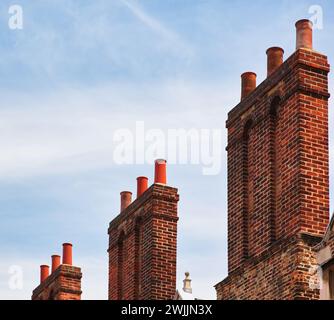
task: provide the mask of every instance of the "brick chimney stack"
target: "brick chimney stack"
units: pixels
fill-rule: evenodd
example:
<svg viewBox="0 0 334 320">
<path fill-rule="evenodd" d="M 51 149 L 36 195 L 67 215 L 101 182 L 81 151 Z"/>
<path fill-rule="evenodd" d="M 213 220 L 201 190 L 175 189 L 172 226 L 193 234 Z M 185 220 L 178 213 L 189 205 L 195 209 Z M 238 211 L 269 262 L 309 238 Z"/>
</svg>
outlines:
<svg viewBox="0 0 334 320">
<path fill-rule="evenodd" d="M 256 76 L 250 72 L 243 75 L 242 96 L 242 101 L 229 112 L 226 125 L 228 130 L 228 277 L 216 286 L 218 299 L 245 299 L 268 300 L 319 299 L 319 290 L 312 288 L 309 284 L 318 266 L 313 248 L 321 241 L 329 223 L 329 158 L 328 135 L 328 74 L 330 70 L 327 56 L 312 50 L 312 23 L 308 20 L 301 20 L 296 23 L 296 42 L 297 50 L 283 63 L 283 50 L 279 48 L 271 48 L 267 51 L 268 59 L 268 77 L 257 88 L 255 82 Z"/>
<path fill-rule="evenodd" d="M 177 238 L 177 205 L 179 196 L 176 189 L 166 185 L 167 180 L 166 173 L 166 160 L 156 160 L 155 165 L 155 175 L 154 184 L 147 188 L 147 177 L 137 177 L 137 199 L 129 206 L 125 206 L 121 213 L 112 220 L 108 228 L 109 240 L 109 300 L 170 300 L 175 296 L 176 288 L 176 260 Z"/>
<path fill-rule="evenodd" d="M 52 255 L 52 273 L 49 275 L 49 266 L 45 265 L 41 265 L 41 275 L 40 284 L 33 291 L 32 300 L 81 300 L 81 280 L 82 276 L 81 269 L 72 265 L 72 244 L 68 243 L 63 243 L 63 264 L 60 264 L 61 257 L 58 255 Z"/>
</svg>

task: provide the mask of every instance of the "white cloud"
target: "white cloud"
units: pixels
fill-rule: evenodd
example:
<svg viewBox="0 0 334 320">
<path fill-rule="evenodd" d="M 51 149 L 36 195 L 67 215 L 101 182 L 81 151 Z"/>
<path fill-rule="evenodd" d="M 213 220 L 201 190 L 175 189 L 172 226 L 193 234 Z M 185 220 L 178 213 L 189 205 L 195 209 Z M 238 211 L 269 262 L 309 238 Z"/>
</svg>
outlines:
<svg viewBox="0 0 334 320">
<path fill-rule="evenodd" d="M 177 50 L 179 54 L 183 56 L 187 55 L 190 59 L 194 54 L 194 50 L 187 44 L 182 40 L 180 36 L 171 30 L 165 27 L 162 22 L 147 13 L 144 9 L 140 7 L 136 4 L 127 0 L 121 0 L 124 5 L 132 12 L 134 16 L 146 26 L 161 37 L 164 41 L 165 39 L 169 45 L 169 49 L 173 51 Z"/>
<path fill-rule="evenodd" d="M 144 120 L 147 128 L 182 128 L 186 127 L 205 128 L 218 127 L 222 124 L 216 120 L 216 114 L 226 97 L 219 93 L 216 87 L 199 87 L 195 85 L 179 83 L 162 86 L 152 86 L 149 95 L 146 87 L 127 88 L 115 85 L 95 89 L 80 91 L 61 90 L 53 95 L 36 94 L 17 96 L 3 93 L 3 100 L 0 112 L 0 131 L 2 138 L 0 142 L 0 148 L 2 152 L 0 159 L 0 180 L 15 176 L 79 172 L 77 171 L 103 168 L 112 166 L 112 159 L 113 149 L 112 141 L 114 129 L 127 128 L 134 130 L 136 121 Z M 203 113 L 202 105 L 209 105 L 212 111 Z M 177 109 L 178 116 L 174 117 Z M 220 114 L 224 118 L 224 111 Z"/>
<path fill-rule="evenodd" d="M 14 184 L 28 176 L 30 181 L 37 181 L 42 176 L 83 174 L 91 170 L 108 169 L 110 173 L 117 171 L 112 162 L 112 134 L 116 128 L 134 128 L 136 120 L 144 120 L 146 128 L 202 128 L 221 127 L 225 120 L 226 112 L 222 107 L 229 104 L 234 95 L 224 95 L 220 84 L 212 85 L 203 85 L 182 81 L 174 81 L 170 83 L 135 86 L 112 84 L 102 87 L 80 90 L 60 89 L 53 94 L 34 92 L 23 94 L 8 92 L 1 92 L 3 99 L 0 114 L 0 148 L 2 152 L 0 159 L 0 180 Z M 189 243 L 194 235 L 199 234 L 199 241 L 204 240 L 209 244 L 223 239 L 219 224 L 223 223 L 224 215 L 214 220 L 214 214 L 220 214 L 220 207 L 212 204 L 204 210 L 206 201 L 205 194 L 200 200 L 202 207 L 196 201 L 192 201 L 188 183 L 192 184 L 195 177 L 191 176 L 189 181 L 183 177 L 177 185 L 181 189 L 182 201 L 180 229 L 183 234 L 178 254 L 181 259 L 186 259 L 186 263 L 179 262 L 179 269 L 182 275 L 187 266 L 199 266 L 191 269 L 194 274 L 201 297 L 215 297 L 212 287 L 216 281 L 211 274 L 200 276 L 200 265 L 212 264 L 217 258 L 217 251 L 207 255 L 207 261 L 203 261 L 194 253 L 198 249 L 189 247 Z M 101 239 L 101 223 L 105 227 L 107 218 L 111 219 L 113 209 L 117 212 L 118 204 L 111 201 L 105 190 L 115 193 L 120 185 L 106 186 L 104 181 L 101 188 L 92 192 L 86 191 L 92 186 L 84 187 L 79 193 L 89 194 L 92 202 L 98 197 L 93 213 L 99 213 L 94 225 L 90 224 L 92 209 L 88 207 L 82 212 L 79 205 L 69 219 L 77 219 L 80 215 L 80 235 L 65 228 L 61 219 L 69 213 L 53 207 L 40 218 L 40 214 L 22 218 L 27 220 L 32 227 L 28 237 L 43 237 L 49 242 L 53 239 L 71 238 L 78 246 L 83 245 L 80 237 L 89 235 Z M 107 254 L 101 256 L 87 257 L 84 252 L 77 252 L 77 264 L 83 268 L 83 299 L 105 299 L 107 295 Z M 27 286 L 21 291 L 10 292 L 5 285 L 0 292 L 0 297 L 7 298 L 29 299 L 32 288 L 38 279 L 38 270 L 41 259 L 29 260 L 21 259 L 16 256 L 3 261 L 23 265 Z M 61 185 L 62 190 L 54 189 L 58 186 L 41 191 L 67 202 L 73 194 L 72 185 Z M 37 218 L 39 223 L 51 221 L 55 228 L 50 227 L 41 235 L 34 227 Z M 1 281 L 7 281 L 7 267 L 2 265 Z M 218 264 L 224 265 L 225 259 L 218 257 Z M 12 218 L 6 225 L 10 227 L 15 222 Z M 35 195 L 31 201 L 40 201 L 39 196 Z M 81 199 L 71 199 L 71 204 Z M 84 178 L 75 181 L 85 183 Z M 222 274 L 220 270 L 216 270 L 218 276 Z M 20 247 L 20 243 L 15 243 L 15 247 Z"/>
</svg>

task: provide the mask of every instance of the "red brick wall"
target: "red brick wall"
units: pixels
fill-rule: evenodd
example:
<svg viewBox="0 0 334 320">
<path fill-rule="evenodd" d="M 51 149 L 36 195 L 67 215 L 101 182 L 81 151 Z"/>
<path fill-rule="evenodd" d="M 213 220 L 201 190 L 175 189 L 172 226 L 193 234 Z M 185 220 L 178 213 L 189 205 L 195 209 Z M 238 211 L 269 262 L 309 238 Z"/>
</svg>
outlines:
<svg viewBox="0 0 334 320">
<path fill-rule="evenodd" d="M 80 300 L 82 291 L 81 290 L 81 282 L 82 274 L 80 268 L 68 265 L 60 265 L 49 277 L 34 290 L 32 296 L 32 300 Z"/>
<path fill-rule="evenodd" d="M 319 299 L 319 289 L 316 289 L 309 285 L 319 280 L 312 266 L 316 265 L 316 255 L 312 247 L 319 242 L 319 237 L 303 236 L 294 236 L 288 239 L 278 241 L 268 250 L 256 257 L 249 258 L 240 268 L 230 273 L 228 277 L 220 283 L 216 285 L 217 297 L 220 300 L 308 300 L 310 299 L 315 300 Z"/>
<path fill-rule="evenodd" d="M 318 237 L 324 235 L 329 221 L 329 174 L 328 143 L 328 77 L 329 67 L 326 56 L 307 49 L 299 49 L 252 93 L 230 112 L 227 123 L 228 134 L 228 269 L 230 274 L 243 267 L 249 258 L 258 257 L 270 250 L 276 243 L 303 233 Z M 218 297 L 224 298 L 226 291 L 218 286 Z M 219 284 L 230 286 L 230 281 Z M 261 290 L 258 297 L 254 292 L 253 298 L 261 297 Z M 264 292 L 262 297 L 269 297 Z M 268 287 L 272 286 L 269 280 Z M 262 268 L 261 264 L 256 268 Z"/>
<path fill-rule="evenodd" d="M 176 260 L 177 238 L 177 203 L 179 199 L 177 189 L 155 183 L 140 197 L 136 200 L 111 222 L 109 229 L 109 300 L 131 300 L 135 299 L 146 300 L 164 300 L 173 298 L 176 290 Z M 120 247 L 120 237 L 123 243 Z"/>
</svg>

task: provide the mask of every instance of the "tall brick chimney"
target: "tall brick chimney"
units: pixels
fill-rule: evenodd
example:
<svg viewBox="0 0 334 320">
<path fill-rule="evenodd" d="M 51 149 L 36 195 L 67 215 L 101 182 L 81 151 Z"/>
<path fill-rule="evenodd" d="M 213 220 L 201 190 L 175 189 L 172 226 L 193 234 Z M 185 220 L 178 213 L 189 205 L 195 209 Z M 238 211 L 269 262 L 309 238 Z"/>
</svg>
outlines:
<svg viewBox="0 0 334 320">
<path fill-rule="evenodd" d="M 218 299 L 319 299 L 319 291 L 309 286 L 313 268 L 317 265 L 312 247 L 321 240 L 326 230 L 329 220 L 329 167 L 328 144 L 328 75 L 330 68 L 326 56 L 312 50 L 312 23 L 306 19 L 296 23 L 297 49 L 283 64 L 283 49 L 271 48 L 268 52 L 268 78 L 256 88 L 252 85 L 252 95 L 242 101 L 229 112 L 227 123 L 228 135 L 228 262 L 229 276 L 216 286 Z M 279 68 L 280 72 L 274 72 Z"/>
<path fill-rule="evenodd" d="M 147 179 L 140 179 L 138 183 L 137 199 L 123 209 L 121 213 L 112 220 L 108 228 L 109 240 L 109 300 L 162 300 L 173 299 L 176 291 L 176 260 L 177 238 L 177 205 L 179 196 L 176 189 L 166 185 L 166 160 L 157 160 L 155 164 L 155 183 L 147 189 Z"/>
<path fill-rule="evenodd" d="M 60 255 L 52 255 L 52 273 L 49 275 L 49 266 L 45 265 L 41 265 L 41 280 L 39 285 L 33 291 L 32 300 L 81 300 L 81 282 L 82 274 L 80 268 L 72 266 L 72 244 L 64 243 L 63 246 L 63 264 L 60 264 Z"/>
</svg>

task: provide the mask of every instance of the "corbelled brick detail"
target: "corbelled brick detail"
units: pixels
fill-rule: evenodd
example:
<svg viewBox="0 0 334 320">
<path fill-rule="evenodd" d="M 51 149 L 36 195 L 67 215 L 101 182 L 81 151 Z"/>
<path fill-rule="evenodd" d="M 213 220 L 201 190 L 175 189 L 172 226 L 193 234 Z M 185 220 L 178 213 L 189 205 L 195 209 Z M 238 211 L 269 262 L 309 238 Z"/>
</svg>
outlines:
<svg viewBox="0 0 334 320">
<path fill-rule="evenodd" d="M 315 265 L 315 253 L 312 247 L 324 234 L 329 222 L 329 165 L 328 142 L 328 74 L 330 69 L 326 56 L 311 50 L 302 48 L 297 51 L 237 106 L 230 113 L 227 121 L 228 137 L 228 261 L 229 277 L 216 286 L 218 299 L 277 299 L 318 298 L 319 292 L 306 289 L 310 271 Z M 301 241 L 307 235 L 313 238 L 312 245 L 307 241 Z M 268 252 L 276 252 L 270 257 Z M 284 264 L 287 258 L 291 263 Z"/>
<path fill-rule="evenodd" d="M 177 189 L 159 184 L 154 184 L 114 219 L 110 224 L 108 232 L 109 236 L 109 300 L 165 300 L 174 298 L 176 290 L 176 267 L 177 233 L 177 205 L 179 198 Z"/>
<path fill-rule="evenodd" d="M 32 300 L 81 300 L 81 282 L 82 274 L 80 268 L 69 265 L 60 265 L 51 275 L 34 290 L 32 296 Z"/>
</svg>

